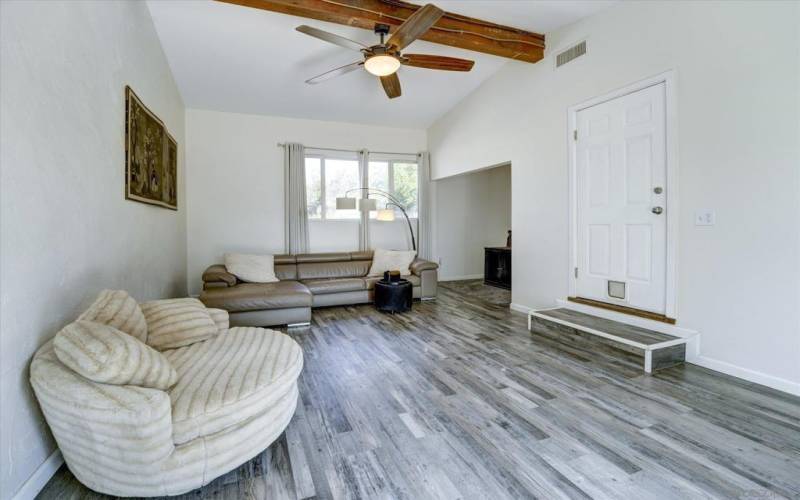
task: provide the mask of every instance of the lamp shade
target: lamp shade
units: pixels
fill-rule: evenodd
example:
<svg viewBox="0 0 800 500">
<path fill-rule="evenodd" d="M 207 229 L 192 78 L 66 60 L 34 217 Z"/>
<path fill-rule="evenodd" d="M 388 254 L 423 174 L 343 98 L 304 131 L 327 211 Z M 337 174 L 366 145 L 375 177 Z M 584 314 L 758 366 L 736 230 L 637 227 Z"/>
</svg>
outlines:
<svg viewBox="0 0 800 500">
<path fill-rule="evenodd" d="M 360 211 L 373 211 L 377 209 L 376 199 L 363 198 L 358 200 L 359 206 Z"/>
<path fill-rule="evenodd" d="M 351 210 L 356 209 L 356 199 L 347 197 L 336 197 L 336 210 Z"/>
<path fill-rule="evenodd" d="M 381 221 L 395 221 L 395 214 L 394 209 L 382 209 L 377 211 L 376 220 Z"/>
</svg>

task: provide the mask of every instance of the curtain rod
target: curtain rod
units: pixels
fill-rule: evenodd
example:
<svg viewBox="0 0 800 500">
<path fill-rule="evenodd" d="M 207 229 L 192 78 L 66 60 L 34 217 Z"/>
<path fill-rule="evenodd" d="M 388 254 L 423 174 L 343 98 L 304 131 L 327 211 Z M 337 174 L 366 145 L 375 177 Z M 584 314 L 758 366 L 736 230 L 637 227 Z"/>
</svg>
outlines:
<svg viewBox="0 0 800 500">
<path fill-rule="evenodd" d="M 338 149 L 332 148 L 318 147 L 312 146 L 303 146 L 307 149 L 320 150 L 327 151 L 359 153 L 359 150 Z M 370 153 L 390 155 L 401 155 L 416 156 L 420 153 L 409 153 L 391 152 L 373 151 L 369 151 Z M 277 143 L 277 147 L 284 147 L 286 143 L 281 143 Z"/>
</svg>

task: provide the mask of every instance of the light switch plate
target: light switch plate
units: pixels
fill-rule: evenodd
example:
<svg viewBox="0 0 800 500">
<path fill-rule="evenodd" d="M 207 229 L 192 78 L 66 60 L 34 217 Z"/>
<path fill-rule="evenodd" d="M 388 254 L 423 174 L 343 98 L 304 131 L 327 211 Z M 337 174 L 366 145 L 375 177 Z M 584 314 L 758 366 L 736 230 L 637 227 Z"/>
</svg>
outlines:
<svg viewBox="0 0 800 500">
<path fill-rule="evenodd" d="M 702 209 L 695 211 L 695 226 L 711 226 L 715 225 L 715 211 L 708 209 Z"/>
</svg>

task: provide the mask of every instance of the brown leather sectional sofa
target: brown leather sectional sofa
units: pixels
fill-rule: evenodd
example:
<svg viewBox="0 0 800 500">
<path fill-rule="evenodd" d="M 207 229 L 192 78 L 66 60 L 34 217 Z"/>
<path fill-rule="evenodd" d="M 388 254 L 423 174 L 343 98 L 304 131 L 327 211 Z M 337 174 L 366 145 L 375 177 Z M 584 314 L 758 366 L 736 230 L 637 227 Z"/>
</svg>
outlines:
<svg viewBox="0 0 800 500">
<path fill-rule="evenodd" d="M 365 303 L 372 302 L 375 282 L 382 278 L 367 276 L 372 262 L 372 251 L 362 252 L 324 253 L 275 256 L 275 272 L 280 281 L 271 283 L 248 283 L 240 281 L 221 264 L 212 265 L 203 273 L 204 289 L 199 299 L 208 307 L 224 309 L 230 313 L 230 326 L 264 326 L 310 323 L 312 307 Z M 410 266 L 411 275 L 403 276 L 413 284 L 413 298 L 431 299 L 436 297 L 438 278 L 438 264 L 418 258 Z"/>
</svg>

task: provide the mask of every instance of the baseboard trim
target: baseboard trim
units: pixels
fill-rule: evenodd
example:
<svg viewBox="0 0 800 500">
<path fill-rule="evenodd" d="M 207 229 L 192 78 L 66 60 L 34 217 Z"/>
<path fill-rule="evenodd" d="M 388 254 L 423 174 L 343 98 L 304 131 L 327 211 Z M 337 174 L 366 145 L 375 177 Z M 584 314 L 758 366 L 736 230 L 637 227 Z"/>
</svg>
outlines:
<svg viewBox="0 0 800 500">
<path fill-rule="evenodd" d="M 463 275 L 459 276 L 439 277 L 438 280 L 442 282 L 449 281 L 471 280 L 474 279 L 481 279 L 484 277 L 483 274 L 475 274 L 471 275 Z"/>
<path fill-rule="evenodd" d="M 740 367 L 729 363 L 705 356 L 701 355 L 689 362 L 694 364 L 748 381 L 797 396 L 800 396 L 800 383 L 795 382 L 756 371 Z"/>
<path fill-rule="evenodd" d="M 40 492 L 64 462 L 63 457 L 59 449 L 56 449 L 35 471 L 22 486 L 12 498 L 15 500 L 33 500 Z"/>
<path fill-rule="evenodd" d="M 514 311 L 521 312 L 527 314 L 534 310 L 535 309 L 516 303 L 511 302 L 513 303 L 510 303 L 509 308 Z"/>
</svg>

